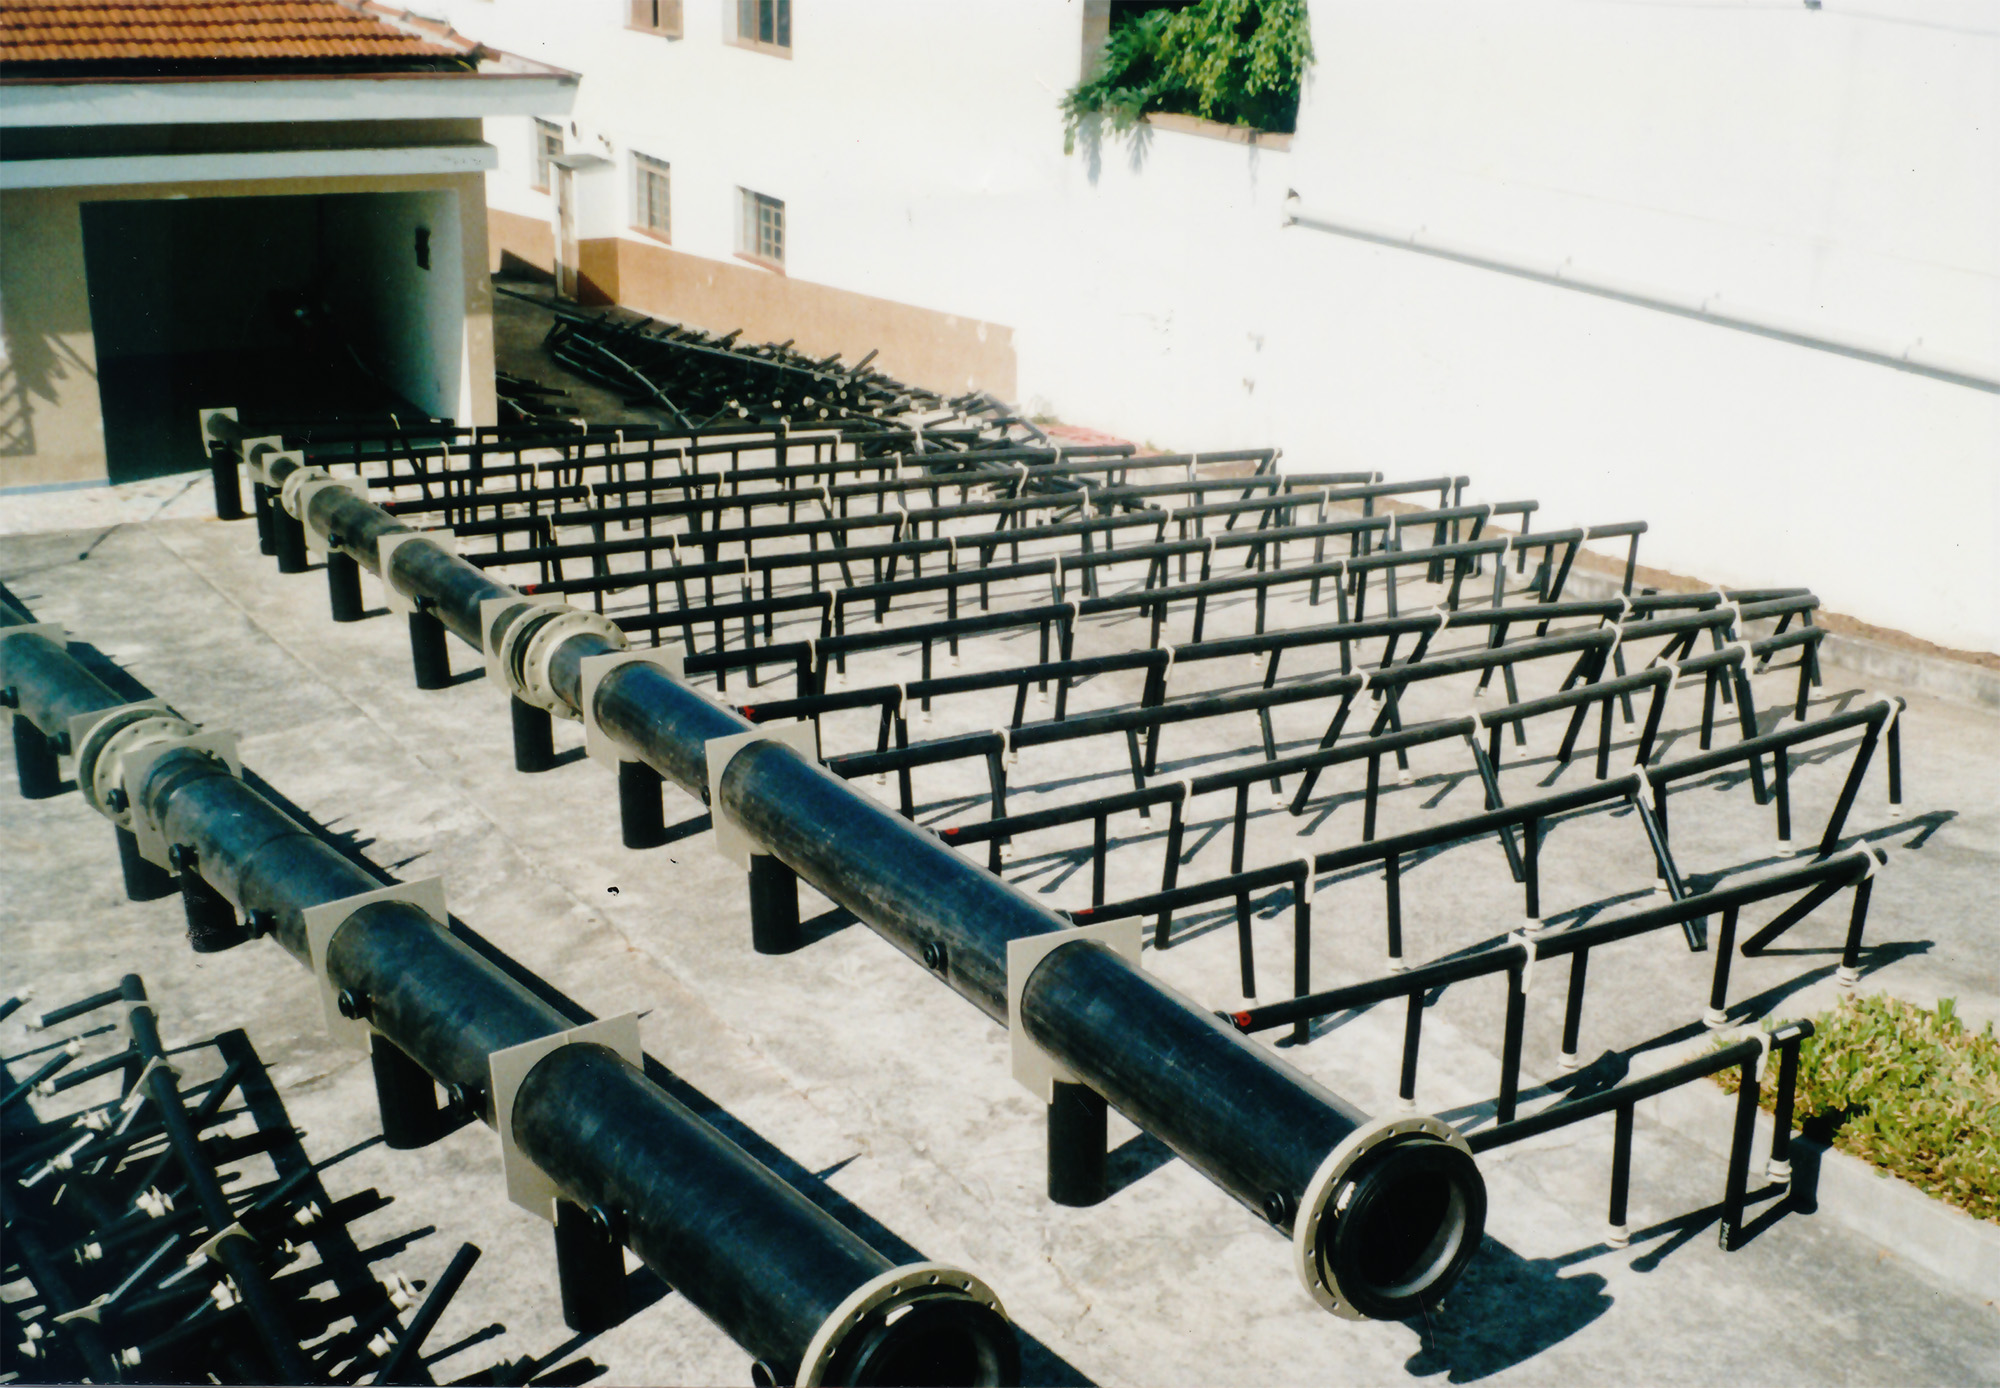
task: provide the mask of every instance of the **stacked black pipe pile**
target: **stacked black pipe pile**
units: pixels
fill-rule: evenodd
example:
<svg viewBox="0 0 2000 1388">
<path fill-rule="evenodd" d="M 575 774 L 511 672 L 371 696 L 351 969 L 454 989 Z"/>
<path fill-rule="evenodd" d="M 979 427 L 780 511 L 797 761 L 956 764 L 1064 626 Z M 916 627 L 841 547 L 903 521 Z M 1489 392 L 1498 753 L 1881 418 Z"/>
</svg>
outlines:
<svg viewBox="0 0 2000 1388">
<path fill-rule="evenodd" d="M 128 975 L 116 988 L 35 1015 L 20 996 L 0 1005 L 0 1015 L 31 1019 L 25 1047 L 0 1062 L 5 1148 L 0 1164 L 6 1228 L 6 1277 L 27 1289 L 1 1303 L 0 1367 L 17 1382 L 247 1383 L 431 1383 L 425 1341 L 480 1255 L 463 1245 L 431 1286 L 370 1267 L 408 1248 L 417 1233 L 358 1248 L 348 1226 L 390 1202 L 372 1189 L 333 1199 L 320 1176 L 359 1147 L 316 1162 L 309 1157 L 260 1058 L 241 1030 L 168 1049 L 141 980 Z M 528 1382 L 555 1368 L 552 1362 L 499 1363 L 459 1382 Z M 598 1371 L 586 1359 L 564 1365 L 554 1381 L 583 1382 Z"/>
<path fill-rule="evenodd" d="M 614 310 L 594 311 L 534 298 L 555 315 L 543 346 L 558 363 L 621 394 L 628 405 L 662 411 L 670 422 L 689 429 L 735 424 L 870 422 L 915 414 L 964 412 L 1002 413 L 994 402 L 977 394 L 951 398 L 903 383 L 872 366 L 874 351 L 848 365 L 836 354 L 816 359 L 796 350 L 792 343 L 744 344 L 739 330 L 720 335 Z"/>
</svg>

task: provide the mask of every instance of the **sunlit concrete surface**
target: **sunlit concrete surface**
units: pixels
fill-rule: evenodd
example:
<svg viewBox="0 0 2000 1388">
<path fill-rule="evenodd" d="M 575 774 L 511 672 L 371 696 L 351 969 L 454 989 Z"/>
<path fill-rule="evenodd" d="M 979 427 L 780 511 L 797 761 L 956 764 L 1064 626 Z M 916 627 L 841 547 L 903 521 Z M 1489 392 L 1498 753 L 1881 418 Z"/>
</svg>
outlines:
<svg viewBox="0 0 2000 1388">
<path fill-rule="evenodd" d="M 1611 1131 L 1605 1119 L 1484 1158 L 1492 1207 L 1486 1245 L 1459 1287 L 1421 1324 L 1342 1323 L 1315 1309 L 1293 1280 L 1287 1243 L 1190 1169 L 1113 1117 L 1115 1195 L 1093 1210 L 1056 1208 L 1044 1196 L 1041 1106 L 1008 1076 L 1005 1035 L 897 952 L 806 893 L 815 942 L 780 959 L 750 951 L 742 876 L 716 853 L 701 806 L 669 789 L 675 843 L 642 853 L 619 846 L 613 781 L 558 724 L 563 765 L 533 778 L 512 771 L 504 701 L 455 643 L 459 683 L 435 694 L 414 690 L 399 619 L 332 624 L 319 571 L 283 578 L 257 553 L 253 525 L 190 517 L 34 533 L 31 499 L 11 499 L 0 580 L 22 604 L 195 720 L 240 731 L 246 765 L 285 802 L 397 877 L 444 876 L 455 920 L 598 1016 L 640 1010 L 646 1045 L 700 1110 L 893 1257 L 956 1261 L 988 1277 L 1025 1333 L 1031 1382 L 1159 1383 L 1556 1379 L 1611 1373 L 1661 1380 L 1984 1381 L 2000 1373 L 2000 1312 L 1843 1227 L 1832 1211 L 1753 1222 L 1757 1237 L 1732 1255 L 1714 1246 L 1728 1108 L 1716 1094 L 1712 1132 L 1682 1134 L 1641 1118 L 1628 1250 L 1602 1242 Z M 368 1137 L 375 1122 L 368 1066 L 327 1041 L 309 975 L 267 942 L 204 958 L 186 951 L 178 902 L 125 902 L 109 827 L 74 796 L 26 803 L 1 790 L 8 984 L 32 983 L 52 1003 L 143 973 L 174 1037 L 247 1026 L 319 1155 Z M 1849 828 L 1892 854 L 1874 896 L 1864 987 L 1922 1001 L 1952 995 L 1975 1021 L 2000 1012 L 1989 889 L 1999 854 L 2000 722 L 1914 692 L 1904 724 L 1906 806 L 1890 815 L 1878 762 Z M 327 1173 L 335 1194 L 374 1185 L 397 1198 L 359 1232 L 437 1228 L 394 1262 L 412 1276 L 435 1275 L 461 1239 L 487 1252 L 431 1343 L 443 1347 L 498 1321 L 508 1334 L 434 1367 L 441 1376 L 563 1346 L 548 1227 L 503 1201 L 494 1137 L 476 1125 L 423 1152 L 368 1150 Z M 1666 932 L 1598 952 L 1584 1025 L 1585 1072 L 1613 1079 L 1688 1053 L 1713 963 Z M 1405 869 L 1408 957 L 1419 961 L 1489 941 L 1519 925 L 1520 895 L 1494 842 L 1454 846 Z M 1489 1123 L 1498 1070 L 1501 988 L 1491 981 L 1455 987 L 1430 1010 L 1417 1098 L 1455 1122 Z M 1612 812 L 1556 825 L 1543 853 L 1545 911 L 1554 923 L 1644 899 L 1654 875 L 1637 823 Z M 581 1349 L 619 1382 L 743 1382 L 748 1357 L 672 1293 Z M 1672 832 L 1683 870 L 1704 880 L 1776 861 L 1772 815 L 1726 774 L 1675 795 Z M 1843 893 L 1763 958 L 1737 961 L 1738 1017 L 1826 1007 L 1847 900 Z M 1335 1025 L 1282 1055 L 1372 1112 L 1393 1106 L 1402 1009 L 1394 1004 Z M 1316 905 L 1315 984 L 1381 972 L 1381 876 L 1322 882 Z M 1249 863 L 1279 861 L 1357 838 L 1359 769 L 1344 768 L 1297 820 L 1257 798 Z M 1207 1006 L 1239 1007 L 1234 931 L 1226 914 L 1193 912 L 1148 967 Z M 1010 774 L 1010 809 L 1122 783 L 1122 738 L 1025 752 Z M 1384 833 L 1481 808 L 1461 749 L 1438 745 L 1384 801 Z M 1006 872 L 1059 907 L 1088 904 L 1087 832 L 1024 840 Z M 1172 777 L 1258 755 L 1252 716 L 1169 728 L 1160 773 Z M 1164 825 L 1124 815 L 1113 822 L 1110 897 L 1157 887 Z M 1537 1105 L 1556 1081 L 1561 982 L 1546 981 L 1530 1000 L 1523 1099 Z M 1794 772 L 1799 843 L 1823 820 L 1851 754 L 1844 738 Z M 983 778 L 919 771 L 920 820 L 983 818 Z M 1560 772 L 1542 741 L 1506 751 L 1509 800 L 1588 779 L 1587 757 Z M 1256 936 L 1266 1000 L 1278 997 L 1291 950 L 1289 902 L 1260 899 Z M 1198 808 L 1184 883 L 1227 871 L 1226 796 Z M 1012 692 L 941 704 L 924 736 L 1005 724 Z M 966 669 L 1032 660 L 1033 632 L 966 644 Z M 1175 693 L 1256 682 L 1262 671 L 1217 661 L 1177 675 Z M 1320 704 L 1276 711 L 1280 749 L 1317 737 L 1328 711 Z M 1407 718 L 1462 711 L 1469 685 L 1418 685 Z M 828 752 L 873 745 L 872 712 L 827 718 Z M 887 652 L 851 666 L 854 682 L 913 678 L 915 653 Z M 1144 643 L 1136 621 L 1083 627 L 1079 654 Z M 1073 709 L 1116 706 L 1138 692 L 1111 678 L 1078 687 Z M 1679 692 L 1666 724 L 1684 753 L 1698 715 L 1698 691 Z M 1829 665 L 1815 713 L 1861 696 L 1858 682 Z M 1210 610 L 1214 634 L 1250 629 L 1248 599 Z M 1783 706 L 1790 672 L 1758 677 L 1759 707 Z M 1274 605 L 1273 624 L 1308 621 L 1303 597 Z M 25 1039 L 18 1017 L 0 1029 L 10 1051 Z M 1405 611 L 1433 597 L 1412 581 Z"/>
</svg>

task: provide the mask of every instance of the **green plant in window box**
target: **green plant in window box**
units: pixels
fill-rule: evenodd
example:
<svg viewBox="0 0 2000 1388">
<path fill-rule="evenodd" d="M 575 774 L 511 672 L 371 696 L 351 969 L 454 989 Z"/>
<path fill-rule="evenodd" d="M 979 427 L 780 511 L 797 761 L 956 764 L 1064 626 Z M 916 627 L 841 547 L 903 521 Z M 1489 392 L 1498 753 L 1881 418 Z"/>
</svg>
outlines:
<svg viewBox="0 0 2000 1388">
<path fill-rule="evenodd" d="M 1294 128 L 1302 79 L 1314 57 L 1305 0 L 1202 0 L 1182 8 L 1149 10 L 1113 25 L 1096 71 L 1063 97 L 1066 152 L 1073 150 L 1076 133 L 1087 118 L 1101 115 L 1117 133 L 1129 131 L 1145 115 L 1154 112 L 1178 113 L 1269 131 L 1289 132 Z"/>
</svg>

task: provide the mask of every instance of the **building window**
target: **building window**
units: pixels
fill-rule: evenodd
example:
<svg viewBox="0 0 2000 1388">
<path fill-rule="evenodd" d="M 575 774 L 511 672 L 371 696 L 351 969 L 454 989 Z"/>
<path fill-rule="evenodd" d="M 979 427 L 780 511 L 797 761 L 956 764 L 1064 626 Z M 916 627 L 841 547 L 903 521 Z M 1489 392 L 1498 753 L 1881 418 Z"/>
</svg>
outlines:
<svg viewBox="0 0 2000 1388">
<path fill-rule="evenodd" d="M 735 29 L 733 41 L 739 45 L 786 56 L 791 54 L 791 0 L 735 0 Z"/>
<path fill-rule="evenodd" d="M 785 205 L 783 201 L 740 188 L 740 215 L 738 249 L 742 257 L 777 268 L 782 268 L 785 257 Z"/>
<path fill-rule="evenodd" d="M 682 0 L 630 0 L 628 23 L 630 29 L 676 39 L 682 37 Z"/>
<path fill-rule="evenodd" d="M 564 152 L 563 131 L 558 124 L 537 118 L 533 120 L 532 171 L 532 188 L 541 191 L 548 191 L 551 185 L 551 160 Z"/>
<path fill-rule="evenodd" d="M 666 162 L 635 152 L 633 156 L 634 177 L 632 225 L 663 240 L 670 240 L 670 167 Z"/>
</svg>

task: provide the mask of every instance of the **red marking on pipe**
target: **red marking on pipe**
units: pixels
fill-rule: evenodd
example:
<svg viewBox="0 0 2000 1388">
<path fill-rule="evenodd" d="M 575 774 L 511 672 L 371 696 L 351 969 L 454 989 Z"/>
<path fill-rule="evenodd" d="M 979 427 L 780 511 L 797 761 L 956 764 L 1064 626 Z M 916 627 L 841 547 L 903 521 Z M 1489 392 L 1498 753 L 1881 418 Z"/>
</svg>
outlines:
<svg viewBox="0 0 2000 1388">
<path fill-rule="evenodd" d="M 1253 1020 L 1253 1014 L 1248 1011 L 1240 1011 L 1230 1014 L 1230 1019 L 1239 1029 L 1247 1032 L 1251 1027 Z"/>
</svg>

